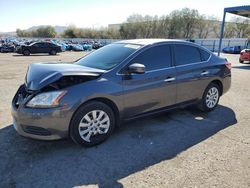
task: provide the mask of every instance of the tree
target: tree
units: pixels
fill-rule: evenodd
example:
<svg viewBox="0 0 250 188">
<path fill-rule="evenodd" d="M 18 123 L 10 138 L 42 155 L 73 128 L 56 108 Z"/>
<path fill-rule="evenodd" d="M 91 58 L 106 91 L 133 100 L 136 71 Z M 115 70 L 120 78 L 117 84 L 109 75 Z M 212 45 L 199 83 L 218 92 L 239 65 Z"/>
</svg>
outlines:
<svg viewBox="0 0 250 188">
<path fill-rule="evenodd" d="M 24 31 L 26 30 L 16 29 L 17 36 L 20 37 L 32 37 L 30 32 Z"/>
<path fill-rule="evenodd" d="M 224 38 L 230 38 L 235 37 L 235 23 L 227 22 L 229 23 L 225 23 L 224 36 Z"/>
<path fill-rule="evenodd" d="M 208 34 L 209 31 L 207 27 L 207 23 L 209 23 L 204 19 L 207 18 L 203 15 L 202 15 L 198 17 L 197 24 L 198 22 L 197 26 L 198 38 L 206 38 Z"/>
<path fill-rule="evenodd" d="M 31 31 L 27 31 L 19 29 L 16 29 L 17 36 L 20 37 L 39 37 L 50 38 L 54 38 L 57 34 L 54 28 L 55 27 L 50 26 L 46 26 L 46 27 L 39 28 L 36 30 Z"/>
<path fill-rule="evenodd" d="M 235 18 L 232 18 L 232 22 L 236 23 L 235 24 L 235 33 L 237 38 L 241 38 L 248 37 L 250 34 L 250 23 L 249 19 L 245 19 L 237 17 L 233 17 Z"/>
<path fill-rule="evenodd" d="M 175 10 L 170 13 L 170 17 L 169 34 L 169 38 L 193 38 L 194 36 L 195 30 L 197 27 L 202 18 L 199 14 L 197 10 L 194 9 L 184 8 L 181 10 Z"/>
<path fill-rule="evenodd" d="M 62 37 L 67 38 L 77 38 L 77 28 L 74 26 L 70 26 L 63 32 Z"/>
<path fill-rule="evenodd" d="M 50 26 L 45 26 L 47 27 L 42 27 L 37 29 L 34 33 L 33 36 L 36 37 L 52 38 L 54 38 L 57 34 L 54 27 Z"/>
<path fill-rule="evenodd" d="M 180 12 L 181 11 L 175 10 L 171 12 L 169 18 L 170 16 L 170 21 L 168 30 L 169 30 L 168 34 L 168 38 L 181 38 L 182 36 L 182 22 Z"/>
</svg>

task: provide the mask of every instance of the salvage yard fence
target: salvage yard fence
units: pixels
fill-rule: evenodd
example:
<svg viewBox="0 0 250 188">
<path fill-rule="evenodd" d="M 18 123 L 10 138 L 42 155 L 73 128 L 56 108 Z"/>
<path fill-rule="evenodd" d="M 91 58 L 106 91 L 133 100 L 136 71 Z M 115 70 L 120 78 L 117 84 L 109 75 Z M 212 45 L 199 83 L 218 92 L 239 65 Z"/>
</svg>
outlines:
<svg viewBox="0 0 250 188">
<path fill-rule="evenodd" d="M 219 46 L 219 38 L 214 38 L 216 39 L 195 39 L 189 40 L 206 48 L 213 52 L 218 52 Z M 226 47 L 233 46 L 240 46 L 240 49 L 242 49 L 246 47 L 248 39 L 246 38 L 231 38 L 227 39 L 223 39 L 222 42 L 222 49 Z M 80 38 L 50 38 L 53 40 L 65 40 L 80 43 L 84 41 L 97 41 L 105 45 L 122 40 L 120 39 L 98 39 Z M 21 39 L 31 40 L 44 39 L 46 38 L 23 38 Z M 183 40 L 188 40 L 186 39 L 180 39 Z M 47 37 L 46 39 L 48 39 Z"/>
<path fill-rule="evenodd" d="M 208 49 L 213 52 L 218 52 L 219 46 L 219 38 L 214 38 L 216 39 L 197 39 L 189 40 L 204 47 Z M 248 39 L 246 38 L 231 38 L 227 39 L 223 39 L 222 42 L 222 49 L 226 47 L 233 46 L 240 46 L 241 49 L 245 48 L 247 44 Z M 119 39 L 94 39 L 104 44 L 109 44 L 121 40 Z M 82 39 L 78 38 L 80 39 L 68 39 L 70 40 L 78 42 L 84 40 L 94 40 L 92 39 Z M 185 40 L 187 39 L 182 39 Z M 67 40 L 66 38 L 65 40 Z"/>
<path fill-rule="evenodd" d="M 195 43 L 207 48 L 208 49 L 213 52 L 218 52 L 219 46 L 219 39 L 197 39 L 193 41 L 195 42 Z M 246 47 L 248 39 L 246 38 L 234 38 L 230 39 L 223 39 L 222 41 L 222 45 L 221 49 L 226 48 L 224 47 L 235 46 L 240 46 L 240 49 L 242 49 Z"/>
<path fill-rule="evenodd" d="M 191 40 L 191 41 L 208 49 L 213 52 L 218 52 L 219 46 L 219 38 L 214 38 L 216 39 L 197 39 Z M 226 47 L 233 46 L 240 46 L 240 49 L 244 49 L 246 47 L 248 39 L 246 38 L 231 38 L 227 39 L 223 39 L 222 42 L 222 49 Z M 113 42 L 120 41 L 117 39 L 99 39 L 96 41 L 98 41 L 104 44 L 109 44 Z M 74 40 L 83 40 L 81 39 L 71 39 Z M 88 40 L 92 40 L 90 39 L 85 39 Z M 187 39 L 182 39 L 185 40 Z"/>
</svg>

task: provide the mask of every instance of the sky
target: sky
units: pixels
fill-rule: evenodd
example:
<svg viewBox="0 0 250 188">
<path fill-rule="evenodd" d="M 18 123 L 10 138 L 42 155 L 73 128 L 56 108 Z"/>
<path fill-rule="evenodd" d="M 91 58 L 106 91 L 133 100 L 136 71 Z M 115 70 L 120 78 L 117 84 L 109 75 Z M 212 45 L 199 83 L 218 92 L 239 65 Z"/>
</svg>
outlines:
<svg viewBox="0 0 250 188">
<path fill-rule="evenodd" d="M 54 25 L 66 26 L 73 25 L 84 28 L 98 28 L 110 24 L 121 23 L 125 21 L 129 15 L 135 14 L 150 15 L 156 15 L 160 16 L 169 14 L 172 10 L 181 9 L 187 7 L 193 9 L 197 9 L 200 14 L 211 15 L 218 17 L 221 21 L 224 7 L 228 7 L 246 5 L 250 4 L 250 0 L 173 0 L 107 0 L 33 0 L 0 0 L 0 32 L 5 32 L 14 31 L 18 28 L 22 29 L 26 29 L 33 26 L 42 25 Z M 230 19 L 229 15 L 226 19 Z"/>
</svg>

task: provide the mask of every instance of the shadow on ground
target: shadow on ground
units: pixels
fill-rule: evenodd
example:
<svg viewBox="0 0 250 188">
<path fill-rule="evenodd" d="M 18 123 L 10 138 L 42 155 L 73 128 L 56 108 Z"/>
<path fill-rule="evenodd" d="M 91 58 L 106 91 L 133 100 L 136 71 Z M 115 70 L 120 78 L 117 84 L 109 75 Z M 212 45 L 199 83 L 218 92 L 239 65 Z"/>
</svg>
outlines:
<svg viewBox="0 0 250 188">
<path fill-rule="evenodd" d="M 233 66 L 233 68 L 246 70 L 250 70 L 250 65 L 244 65 L 240 66 Z"/>
<path fill-rule="evenodd" d="M 39 56 L 37 57 L 42 56 L 59 56 L 59 54 L 53 55 L 51 55 L 47 53 L 43 54 L 30 54 L 29 56 Z M 28 57 L 26 56 L 25 56 L 22 54 L 13 54 L 13 57 Z"/>
<path fill-rule="evenodd" d="M 0 130 L 0 187 L 71 187 L 85 185 L 97 184 L 100 188 L 109 187 L 124 187 L 118 181 L 122 178 L 165 160 L 173 158 L 180 153 L 210 137 L 220 131 L 228 127 L 237 123 L 234 111 L 224 106 L 219 106 L 216 110 L 206 114 L 193 109 L 184 109 L 166 113 L 153 117 L 142 119 L 127 123 L 114 133 L 112 137 L 104 143 L 96 147 L 88 148 L 84 148 L 76 145 L 69 140 L 49 142 L 36 141 L 19 136 L 14 130 L 11 125 Z"/>
</svg>

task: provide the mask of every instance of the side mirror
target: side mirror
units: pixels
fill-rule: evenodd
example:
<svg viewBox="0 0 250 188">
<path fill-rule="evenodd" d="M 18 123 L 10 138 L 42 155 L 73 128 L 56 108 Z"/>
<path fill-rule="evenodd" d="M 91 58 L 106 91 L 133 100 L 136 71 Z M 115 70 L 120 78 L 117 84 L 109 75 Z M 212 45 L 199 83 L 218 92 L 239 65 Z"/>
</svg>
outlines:
<svg viewBox="0 0 250 188">
<path fill-rule="evenodd" d="M 145 73 L 145 66 L 142 64 L 136 63 L 131 64 L 128 68 L 128 73 L 142 74 Z"/>
</svg>

